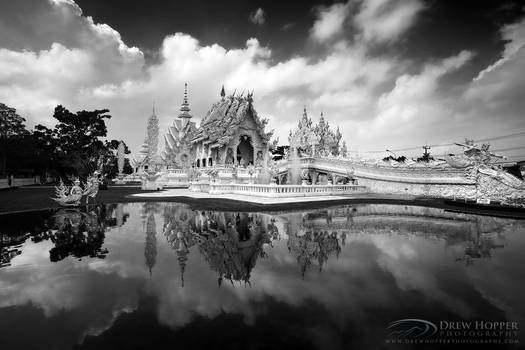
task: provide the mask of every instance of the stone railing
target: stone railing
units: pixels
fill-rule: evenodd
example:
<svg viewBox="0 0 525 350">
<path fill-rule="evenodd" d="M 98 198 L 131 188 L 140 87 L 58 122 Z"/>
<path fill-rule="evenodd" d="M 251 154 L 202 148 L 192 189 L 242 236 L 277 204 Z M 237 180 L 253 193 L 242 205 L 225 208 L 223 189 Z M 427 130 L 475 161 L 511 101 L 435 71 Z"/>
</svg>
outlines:
<svg viewBox="0 0 525 350">
<path fill-rule="evenodd" d="M 210 185 L 209 182 L 191 182 L 190 185 L 189 189 L 194 192 L 209 192 Z"/>
<path fill-rule="evenodd" d="M 367 192 L 366 186 L 348 185 L 274 185 L 252 184 L 228 184 L 200 182 L 192 182 L 189 188 L 193 191 L 207 192 L 211 194 L 237 194 L 264 197 L 294 197 L 317 196 L 324 196 L 363 193 Z"/>
</svg>

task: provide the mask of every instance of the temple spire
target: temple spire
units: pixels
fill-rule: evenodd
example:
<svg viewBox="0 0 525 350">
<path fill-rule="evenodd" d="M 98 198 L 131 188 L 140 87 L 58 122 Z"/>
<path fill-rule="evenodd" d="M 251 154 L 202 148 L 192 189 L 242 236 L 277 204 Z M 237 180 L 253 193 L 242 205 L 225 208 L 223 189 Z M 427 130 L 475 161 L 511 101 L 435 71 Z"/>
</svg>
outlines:
<svg viewBox="0 0 525 350">
<path fill-rule="evenodd" d="M 189 119 L 192 118 L 191 114 L 189 113 L 191 109 L 190 109 L 188 101 L 187 90 L 187 83 L 185 83 L 185 87 L 183 101 L 180 109 L 181 113 L 179 114 L 178 118 L 185 118 Z"/>
<path fill-rule="evenodd" d="M 224 85 L 222 85 L 221 92 L 220 91 L 221 100 L 224 101 L 225 96 L 225 92 Z"/>
</svg>

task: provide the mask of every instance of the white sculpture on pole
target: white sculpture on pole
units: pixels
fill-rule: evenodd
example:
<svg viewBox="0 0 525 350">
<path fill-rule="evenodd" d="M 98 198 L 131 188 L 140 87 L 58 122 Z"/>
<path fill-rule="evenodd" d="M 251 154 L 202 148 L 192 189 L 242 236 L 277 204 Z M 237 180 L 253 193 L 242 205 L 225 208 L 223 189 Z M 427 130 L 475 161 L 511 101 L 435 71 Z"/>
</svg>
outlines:
<svg viewBox="0 0 525 350">
<path fill-rule="evenodd" d="M 117 151 L 117 156 L 118 174 L 116 183 L 119 184 L 123 184 L 124 182 L 124 174 L 123 172 L 125 160 L 125 146 L 123 141 L 120 141 Z"/>
</svg>

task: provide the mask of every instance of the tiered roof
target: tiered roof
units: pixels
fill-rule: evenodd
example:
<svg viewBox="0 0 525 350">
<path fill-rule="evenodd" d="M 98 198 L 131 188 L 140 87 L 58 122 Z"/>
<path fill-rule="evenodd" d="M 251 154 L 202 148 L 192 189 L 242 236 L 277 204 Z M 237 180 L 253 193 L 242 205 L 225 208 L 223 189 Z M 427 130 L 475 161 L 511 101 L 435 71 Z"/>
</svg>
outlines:
<svg viewBox="0 0 525 350">
<path fill-rule="evenodd" d="M 222 146 L 228 144 L 235 135 L 238 128 L 246 118 L 252 118 L 256 125 L 257 131 L 263 140 L 267 141 L 271 138 L 273 131 L 269 132 L 265 132 L 265 127 L 267 123 L 267 119 L 260 119 L 252 104 L 252 94 L 248 94 L 246 97 L 240 96 L 230 96 L 222 99 L 214 104 L 212 106 L 203 120 L 194 137 L 191 142 L 198 142 L 202 141 L 206 143 L 218 146 Z"/>
</svg>

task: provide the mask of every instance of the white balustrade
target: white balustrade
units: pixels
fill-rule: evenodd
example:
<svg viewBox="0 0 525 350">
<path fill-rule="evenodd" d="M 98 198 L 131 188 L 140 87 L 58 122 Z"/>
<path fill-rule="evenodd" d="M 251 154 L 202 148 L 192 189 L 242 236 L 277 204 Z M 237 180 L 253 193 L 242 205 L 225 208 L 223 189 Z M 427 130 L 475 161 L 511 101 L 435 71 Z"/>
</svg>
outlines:
<svg viewBox="0 0 525 350">
<path fill-rule="evenodd" d="M 335 195 L 358 193 L 366 193 L 368 189 L 364 186 L 350 185 L 310 185 L 306 186 L 298 185 L 275 185 L 253 184 L 228 184 L 199 182 L 192 182 L 189 189 L 193 191 L 207 192 L 214 194 L 236 194 L 256 196 L 267 197 L 291 197 L 312 196 Z"/>
</svg>

